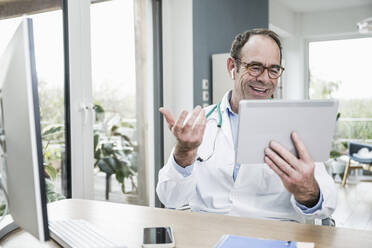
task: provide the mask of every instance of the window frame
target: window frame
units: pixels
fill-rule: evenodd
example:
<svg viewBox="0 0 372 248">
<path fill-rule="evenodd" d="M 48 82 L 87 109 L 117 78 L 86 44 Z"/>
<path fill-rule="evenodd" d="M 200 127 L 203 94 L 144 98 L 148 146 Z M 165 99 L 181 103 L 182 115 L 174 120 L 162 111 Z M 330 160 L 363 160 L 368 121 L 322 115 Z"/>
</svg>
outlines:
<svg viewBox="0 0 372 248">
<path fill-rule="evenodd" d="M 68 180 L 67 187 L 71 192 L 67 196 L 73 198 L 92 199 L 94 195 L 93 186 L 93 166 L 94 162 L 93 147 L 93 120 L 94 114 L 92 88 L 90 31 L 90 0 L 63 0 L 64 30 L 65 64 L 65 103 L 66 107 L 65 111 L 66 119 L 66 151 L 67 173 Z"/>
</svg>

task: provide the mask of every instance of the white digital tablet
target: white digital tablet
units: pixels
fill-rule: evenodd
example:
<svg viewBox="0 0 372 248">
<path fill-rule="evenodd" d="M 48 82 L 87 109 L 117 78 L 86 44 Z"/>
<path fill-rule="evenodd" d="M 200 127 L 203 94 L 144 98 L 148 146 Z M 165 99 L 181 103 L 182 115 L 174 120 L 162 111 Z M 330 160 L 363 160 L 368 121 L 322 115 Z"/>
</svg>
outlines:
<svg viewBox="0 0 372 248">
<path fill-rule="evenodd" d="M 269 146 L 269 142 L 273 140 L 277 141 L 283 145 L 290 151 L 297 156 L 295 149 L 290 136 L 292 131 L 296 131 L 307 148 L 312 158 L 315 162 L 328 160 L 332 139 L 335 133 L 336 120 L 338 107 L 338 102 L 334 100 L 302 100 L 298 101 L 284 100 L 241 100 L 239 106 L 239 115 L 238 136 L 236 154 L 236 161 L 240 164 L 255 164 L 264 162 L 264 149 Z"/>
</svg>

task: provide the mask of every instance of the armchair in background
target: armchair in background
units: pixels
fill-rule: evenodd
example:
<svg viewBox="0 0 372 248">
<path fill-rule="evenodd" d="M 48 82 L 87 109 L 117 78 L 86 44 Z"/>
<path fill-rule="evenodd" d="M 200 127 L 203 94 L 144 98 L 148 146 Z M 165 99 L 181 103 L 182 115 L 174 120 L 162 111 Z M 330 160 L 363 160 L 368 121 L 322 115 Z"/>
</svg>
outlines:
<svg viewBox="0 0 372 248">
<path fill-rule="evenodd" d="M 363 166 L 359 166 L 353 167 L 351 165 L 351 160 L 353 160 L 359 162 L 359 163 L 368 165 L 372 166 L 372 157 L 370 158 L 365 158 L 357 155 L 359 151 L 363 148 L 367 148 L 370 153 L 372 150 L 372 145 L 362 144 L 361 143 L 349 142 L 349 152 L 348 150 L 349 159 L 347 164 L 345 168 L 344 174 L 342 182 L 343 187 L 346 183 L 348 175 L 351 169 L 356 169 L 363 168 Z"/>
</svg>

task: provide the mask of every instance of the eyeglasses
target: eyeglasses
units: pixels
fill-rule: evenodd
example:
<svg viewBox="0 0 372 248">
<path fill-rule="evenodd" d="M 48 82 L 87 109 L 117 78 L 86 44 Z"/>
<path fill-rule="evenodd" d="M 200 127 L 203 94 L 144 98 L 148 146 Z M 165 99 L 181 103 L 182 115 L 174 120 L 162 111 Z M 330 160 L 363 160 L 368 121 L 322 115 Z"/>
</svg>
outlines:
<svg viewBox="0 0 372 248">
<path fill-rule="evenodd" d="M 241 63 L 243 67 L 245 67 L 250 75 L 254 77 L 258 77 L 259 76 L 267 69 L 269 78 L 274 79 L 275 79 L 279 78 L 282 74 L 285 68 L 279 65 L 272 65 L 268 67 L 267 67 L 260 63 L 255 62 L 249 63 L 244 62 L 239 59 L 235 59 L 235 60 L 240 62 Z"/>
</svg>

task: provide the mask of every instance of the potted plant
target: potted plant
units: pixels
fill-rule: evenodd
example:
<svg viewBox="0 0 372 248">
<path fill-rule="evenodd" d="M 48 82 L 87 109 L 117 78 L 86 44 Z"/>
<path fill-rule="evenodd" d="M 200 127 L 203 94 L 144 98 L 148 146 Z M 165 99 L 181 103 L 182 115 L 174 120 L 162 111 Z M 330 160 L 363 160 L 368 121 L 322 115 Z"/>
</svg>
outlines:
<svg viewBox="0 0 372 248">
<path fill-rule="evenodd" d="M 54 125 L 49 125 L 43 128 L 41 138 L 42 136 L 43 150 L 43 158 L 45 174 L 46 179 L 45 180 L 47 200 L 48 203 L 51 202 L 66 198 L 61 194 L 55 191 L 55 187 L 53 182 L 55 181 L 58 173 L 59 173 L 61 164 L 61 159 L 60 142 L 57 141 L 64 139 L 64 126 L 60 124 L 52 124 Z M 51 147 L 49 144 L 57 142 L 58 146 Z"/>
<path fill-rule="evenodd" d="M 132 187 L 132 192 L 135 192 L 137 188 L 135 181 L 135 177 L 137 174 L 137 168 L 135 163 L 137 146 L 133 143 L 127 134 L 126 130 L 135 128 L 130 123 L 126 122 L 119 118 L 116 122 L 111 120 L 103 120 L 104 110 L 100 105 L 96 104 L 95 106 L 96 112 L 96 119 L 101 122 L 100 126 L 95 128 L 94 133 L 94 157 L 95 161 L 94 166 L 100 168 L 98 169 L 106 174 L 106 189 L 105 196 L 108 200 L 110 189 L 110 179 L 112 175 L 115 175 L 116 180 L 121 184 L 121 189 L 123 193 L 127 193 L 125 185 L 125 179 L 129 179 Z"/>
</svg>

